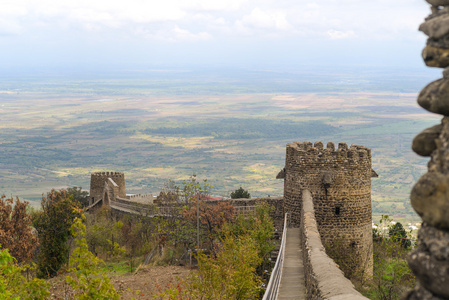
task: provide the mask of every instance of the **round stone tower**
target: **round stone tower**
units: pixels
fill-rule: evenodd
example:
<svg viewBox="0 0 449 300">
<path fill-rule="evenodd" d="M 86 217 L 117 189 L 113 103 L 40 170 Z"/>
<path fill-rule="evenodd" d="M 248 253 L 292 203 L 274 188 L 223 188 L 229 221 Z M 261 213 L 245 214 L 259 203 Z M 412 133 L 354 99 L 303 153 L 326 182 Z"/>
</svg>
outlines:
<svg viewBox="0 0 449 300">
<path fill-rule="evenodd" d="M 98 200 L 102 197 L 105 185 L 108 182 L 109 178 L 113 180 L 118 187 L 119 192 L 118 196 L 124 198 L 126 197 L 125 176 L 123 172 L 95 172 L 91 174 L 90 193 L 90 204 L 91 204 Z"/>
<path fill-rule="evenodd" d="M 371 151 L 367 147 L 352 145 L 349 149 L 346 143 L 339 143 L 337 151 L 331 141 L 325 149 L 322 142 L 316 142 L 314 146 L 309 142 L 295 142 L 287 145 L 285 170 L 283 175 L 284 179 L 284 208 L 286 212 L 291 212 L 291 225 L 299 228 L 301 215 L 302 197 L 302 191 L 307 189 L 311 192 L 313 199 L 317 224 L 322 241 L 324 245 L 331 245 L 338 240 L 355 249 L 360 261 L 367 262 L 366 266 L 372 269 L 372 231 L 371 186 L 372 169 L 371 164 Z"/>
</svg>

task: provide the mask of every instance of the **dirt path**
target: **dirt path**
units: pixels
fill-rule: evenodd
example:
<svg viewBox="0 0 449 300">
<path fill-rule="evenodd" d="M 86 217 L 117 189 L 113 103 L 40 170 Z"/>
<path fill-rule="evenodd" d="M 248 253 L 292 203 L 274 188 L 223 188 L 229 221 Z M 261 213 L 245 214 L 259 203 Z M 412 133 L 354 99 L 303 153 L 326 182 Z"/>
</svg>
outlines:
<svg viewBox="0 0 449 300">
<path fill-rule="evenodd" d="M 115 288 L 123 292 L 121 299 L 153 299 L 152 296 L 161 292 L 167 289 L 171 286 L 176 286 L 179 279 L 186 278 L 192 270 L 190 268 L 177 266 L 153 266 L 141 268 L 134 274 L 116 275 L 111 275 L 111 280 Z M 50 281 L 52 285 L 51 291 L 51 299 L 65 299 L 64 296 L 66 293 L 63 282 L 64 275 L 60 278 L 55 278 Z"/>
</svg>

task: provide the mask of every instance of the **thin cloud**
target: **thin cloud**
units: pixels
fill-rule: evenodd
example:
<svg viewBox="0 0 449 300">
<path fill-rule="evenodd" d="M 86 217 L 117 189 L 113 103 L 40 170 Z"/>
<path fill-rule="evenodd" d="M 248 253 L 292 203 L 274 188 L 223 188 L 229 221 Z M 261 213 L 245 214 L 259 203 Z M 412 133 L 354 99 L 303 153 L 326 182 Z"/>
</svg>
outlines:
<svg viewBox="0 0 449 300">
<path fill-rule="evenodd" d="M 166 62 L 209 63 L 263 64 L 269 62 L 310 62 L 315 59 L 335 61 L 336 56 L 342 64 L 348 52 L 345 47 L 358 50 L 349 58 L 352 64 L 358 59 L 363 62 L 388 61 L 397 64 L 418 53 L 426 37 L 416 29 L 431 10 L 424 0 L 372 0 L 363 2 L 355 0 L 185 0 L 7 0 L 0 2 L 0 40 L 2 44 L 0 66 L 54 65 L 113 64 Z M 332 45 L 336 46 L 335 51 L 327 51 Z"/>
<path fill-rule="evenodd" d="M 286 18 L 286 14 L 281 11 L 277 11 L 263 10 L 257 7 L 257 8 L 253 9 L 250 14 L 243 17 L 241 22 L 243 26 L 248 26 L 256 28 L 264 29 L 281 30 L 287 30 L 291 29 L 291 25 L 289 23 Z"/>
<path fill-rule="evenodd" d="M 332 30 L 334 29 L 327 31 L 328 36 L 333 40 L 340 39 L 344 39 L 356 37 L 355 32 L 351 30 L 345 31 Z"/>
<path fill-rule="evenodd" d="M 24 34 L 35 31 L 38 23 L 38 28 L 54 34 L 65 28 L 77 28 L 90 32 L 121 29 L 124 34 L 139 32 L 140 26 L 156 23 L 160 26 L 173 29 L 171 38 L 178 38 L 184 41 L 186 36 L 205 38 L 225 36 L 253 36 L 257 38 L 274 36 L 295 37 L 317 37 L 334 39 L 351 38 L 383 39 L 388 38 L 415 39 L 418 34 L 416 29 L 428 11 L 424 10 L 427 5 L 421 0 L 395 0 L 394 2 L 382 0 L 374 0 L 362 4 L 358 1 L 350 0 L 325 0 L 318 2 L 264 0 L 190 0 L 151 0 L 147 1 L 135 0 L 122 1 L 114 0 L 39 0 L 16 0 L 0 4 L 0 32 L 15 34 Z M 157 37 L 160 33 L 144 34 Z M 174 28 L 182 28 L 178 35 Z M 193 34 L 184 34 L 184 30 Z"/>
<path fill-rule="evenodd" d="M 151 39 L 168 42 L 187 41 L 191 42 L 198 41 L 202 41 L 211 39 L 213 37 L 209 33 L 205 32 L 201 32 L 195 33 L 177 26 L 169 28 L 152 28 L 140 27 L 133 33 L 136 35 L 145 37 L 147 39 Z"/>
<path fill-rule="evenodd" d="M 176 27 L 171 30 L 172 36 L 177 40 L 197 41 L 202 40 L 207 40 L 211 38 L 210 34 L 206 32 L 202 32 L 196 33 L 196 34 L 184 29 L 182 29 L 176 26 Z"/>
</svg>

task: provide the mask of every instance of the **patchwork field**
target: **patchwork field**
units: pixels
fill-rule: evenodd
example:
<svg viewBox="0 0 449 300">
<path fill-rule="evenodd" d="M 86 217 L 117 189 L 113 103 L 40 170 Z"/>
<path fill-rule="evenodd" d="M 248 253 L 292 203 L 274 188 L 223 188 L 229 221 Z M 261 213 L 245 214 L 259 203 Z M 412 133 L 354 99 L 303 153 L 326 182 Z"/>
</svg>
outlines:
<svg viewBox="0 0 449 300">
<path fill-rule="evenodd" d="M 249 75 L 212 77 L 209 73 L 197 74 L 178 72 L 170 75 L 160 72 L 149 72 L 144 75 L 117 78 L 97 77 L 91 79 L 43 77 L 9 78 L 0 84 L 0 192 L 33 201 L 36 206 L 41 195 L 51 189 L 78 186 L 88 189 L 91 171 L 118 171 L 125 172 L 128 193 L 158 193 L 169 179 L 180 182 L 195 173 L 200 178 L 207 178 L 214 186 L 213 194 L 225 196 L 241 186 L 249 190 L 252 196 L 277 196 L 283 193 L 283 182 L 274 178 L 284 164 L 286 144 L 293 141 L 329 141 L 363 145 L 372 148 L 373 167 L 380 176 L 373 180 L 373 207 L 375 220 L 382 214 L 388 214 L 408 221 L 417 219 L 408 201 L 408 194 L 414 183 L 425 170 L 426 160 L 415 155 L 410 149 L 411 140 L 420 131 L 439 122 L 438 117 L 427 113 L 415 105 L 417 83 L 426 80 L 422 78 L 406 80 L 400 86 L 392 87 L 391 83 L 396 77 L 378 79 L 375 74 L 353 82 L 358 75 L 336 74 L 331 78 L 293 74 L 280 76 L 265 72 L 262 76 Z"/>
</svg>

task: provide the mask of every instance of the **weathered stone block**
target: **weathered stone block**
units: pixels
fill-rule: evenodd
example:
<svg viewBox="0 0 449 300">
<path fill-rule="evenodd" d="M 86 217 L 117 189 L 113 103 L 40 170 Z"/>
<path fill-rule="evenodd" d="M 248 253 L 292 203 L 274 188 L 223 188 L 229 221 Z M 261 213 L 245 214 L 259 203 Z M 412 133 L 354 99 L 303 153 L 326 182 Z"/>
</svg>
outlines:
<svg viewBox="0 0 449 300">
<path fill-rule="evenodd" d="M 416 212 L 421 216 L 424 221 L 431 225 L 441 229 L 449 229 L 449 176 L 436 172 L 428 172 L 421 177 L 412 189 L 410 200 L 411 198 L 411 203 Z"/>
<path fill-rule="evenodd" d="M 449 34 L 449 15 L 445 14 L 444 14 L 428 20 L 420 25 L 419 30 L 426 34 L 428 36 L 433 39 L 438 39 L 442 38 L 446 35 Z"/>
<path fill-rule="evenodd" d="M 419 105 L 425 109 L 431 112 L 447 116 L 449 113 L 449 80 L 444 79 L 440 79 L 430 83 L 420 93 L 417 100 Z"/>
<path fill-rule="evenodd" d="M 425 1 L 434 6 L 445 6 L 449 5 L 449 0 L 427 0 Z"/>
<path fill-rule="evenodd" d="M 404 300 L 444 300 L 444 298 L 441 298 L 434 295 L 419 285 L 419 282 L 414 289 L 407 294 L 404 298 Z"/>
<path fill-rule="evenodd" d="M 449 232 L 442 230 L 440 230 L 434 227 L 426 225 L 428 224 L 424 222 L 419 232 L 419 239 L 420 247 L 422 246 L 424 248 L 436 259 L 440 261 L 445 260 L 449 260 Z"/>
<path fill-rule="evenodd" d="M 419 155 L 424 156 L 430 156 L 435 149 L 437 148 L 435 140 L 438 138 L 442 130 L 442 125 L 440 124 L 426 129 L 420 133 L 413 139 L 412 146 L 412 150 Z"/>
<path fill-rule="evenodd" d="M 449 66 L 449 49 L 439 48 L 429 45 L 428 45 L 423 49 L 422 56 L 424 61 L 427 66 L 431 67 L 435 67 L 444 68 Z"/>
<path fill-rule="evenodd" d="M 449 261 L 442 261 L 438 260 L 422 247 L 419 247 L 411 252 L 407 259 L 409 265 L 419 280 L 420 284 L 425 288 L 440 297 L 447 299 L 449 298 L 449 277 L 446 275 L 449 274 Z"/>
</svg>

